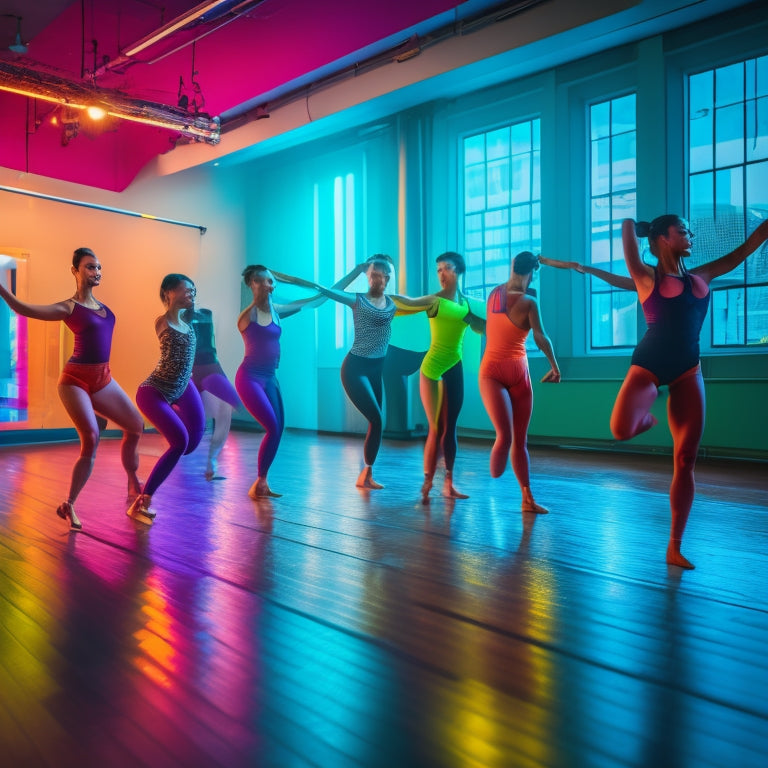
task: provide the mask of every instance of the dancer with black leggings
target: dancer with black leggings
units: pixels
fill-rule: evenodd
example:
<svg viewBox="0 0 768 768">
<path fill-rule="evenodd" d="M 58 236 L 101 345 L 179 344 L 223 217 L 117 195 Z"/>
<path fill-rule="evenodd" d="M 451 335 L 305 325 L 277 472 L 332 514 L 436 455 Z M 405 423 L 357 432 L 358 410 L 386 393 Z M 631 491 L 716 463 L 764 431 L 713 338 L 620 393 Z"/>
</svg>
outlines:
<svg viewBox="0 0 768 768">
<path fill-rule="evenodd" d="M 688 270 L 683 260 L 690 255 L 693 236 L 686 220 L 674 215 L 663 215 L 648 223 L 625 219 L 622 225 L 622 238 L 625 260 L 642 305 L 648 329 L 634 351 L 630 367 L 617 397 L 611 417 L 611 431 L 617 440 L 627 440 L 653 427 L 658 420 L 649 412 L 661 386 L 668 385 L 668 421 L 673 440 L 674 466 L 670 490 L 671 530 L 666 552 L 666 563 L 690 569 L 695 566 L 681 554 L 681 542 L 695 493 L 694 467 L 704 426 L 704 389 L 699 357 L 699 334 L 709 306 L 711 281 L 733 270 L 768 239 L 768 221 L 763 221 L 741 245 L 727 255 Z M 651 252 L 659 261 L 654 269 L 641 259 L 638 237 L 648 237 Z"/>
<path fill-rule="evenodd" d="M 560 382 L 560 372 L 549 338 L 544 330 L 536 300 L 527 293 L 534 272 L 539 266 L 539 258 L 527 251 L 518 254 L 513 260 L 512 272 L 508 281 L 492 290 L 487 300 L 486 333 L 487 342 L 479 370 L 479 389 L 485 407 L 496 431 L 496 439 L 491 451 L 490 464 L 491 477 L 498 478 L 504 473 L 509 455 L 522 495 L 522 511 L 542 514 L 549 511 L 534 501 L 530 486 L 530 462 L 527 447 L 527 433 L 532 412 L 533 398 L 526 348 L 526 340 L 531 330 L 538 348 L 546 355 L 551 367 L 541 382 Z"/>
<path fill-rule="evenodd" d="M 428 424 L 428 431 L 424 453 L 424 479 L 421 490 L 422 502 L 428 503 L 439 454 L 444 455 L 445 475 L 442 495 L 448 498 L 463 499 L 469 497 L 457 491 L 453 485 L 453 471 L 457 450 L 457 423 L 464 397 L 462 354 L 463 339 L 468 326 L 481 335 L 485 329 L 485 319 L 481 317 L 482 310 L 472 306 L 469 299 L 459 290 L 458 281 L 466 269 L 463 257 L 456 252 L 446 252 L 436 258 L 438 278 L 441 286 L 427 310 L 431 333 L 431 343 L 420 367 L 420 393 Z"/>
<path fill-rule="evenodd" d="M 73 468 L 67 500 L 58 505 L 57 516 L 69 521 L 71 529 L 81 530 L 82 525 L 75 511 L 74 504 L 91 474 L 99 441 L 97 414 L 114 422 L 123 430 L 121 460 L 128 477 L 128 494 L 132 497 L 141 491 L 137 473 L 139 461 L 138 442 L 143 430 L 143 422 L 140 414 L 130 399 L 111 375 L 109 362 L 115 317 L 111 310 L 93 296 L 93 290 L 101 284 L 102 265 L 90 248 L 79 248 L 74 251 L 71 270 L 76 280 L 76 289 L 73 297 L 50 305 L 32 305 L 21 301 L 0 284 L 0 295 L 16 313 L 30 318 L 52 321 L 61 320 L 74 334 L 74 352 L 62 370 L 58 385 L 58 394 L 77 431 L 80 441 L 80 455 Z"/>
<path fill-rule="evenodd" d="M 344 359 L 341 369 L 342 384 L 349 399 L 369 423 L 364 445 L 364 466 L 357 479 L 356 487 L 367 489 L 382 489 L 382 485 L 373 479 L 372 469 L 382 442 L 383 422 L 383 392 L 382 381 L 384 362 L 391 334 L 391 322 L 397 311 L 395 301 L 410 308 L 426 309 L 436 298 L 428 297 L 418 304 L 416 300 L 401 296 L 391 297 L 384 293 L 391 276 L 392 258 L 383 254 L 376 254 L 355 268 L 342 281 L 349 282 L 362 273 L 366 274 L 369 286 L 367 293 L 353 293 L 324 287 L 316 283 L 281 273 L 274 273 L 278 280 L 315 289 L 325 296 L 350 307 L 353 313 L 354 338 L 352 347 Z"/>
<path fill-rule="evenodd" d="M 136 400 L 141 411 L 169 443 L 169 447 L 156 463 L 141 493 L 127 510 L 127 515 L 149 526 L 157 515 L 150 507 L 155 492 L 169 475 L 182 456 L 191 453 L 199 444 L 205 429 L 204 409 L 200 395 L 194 384 L 190 381 L 195 353 L 196 341 L 194 330 L 182 318 L 184 313 L 193 307 L 195 288 L 191 279 L 182 274 L 173 273 L 165 276 L 160 286 L 160 297 L 167 311 L 156 320 L 155 328 L 160 344 L 160 359 L 156 367 L 146 380 L 139 385 Z"/>
</svg>

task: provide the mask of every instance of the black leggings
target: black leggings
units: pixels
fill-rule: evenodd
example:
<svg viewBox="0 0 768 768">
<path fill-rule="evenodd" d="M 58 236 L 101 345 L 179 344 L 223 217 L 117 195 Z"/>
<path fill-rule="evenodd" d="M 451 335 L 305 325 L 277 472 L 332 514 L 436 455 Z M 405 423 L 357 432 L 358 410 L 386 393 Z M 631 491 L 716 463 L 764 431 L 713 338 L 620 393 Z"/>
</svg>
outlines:
<svg viewBox="0 0 768 768">
<path fill-rule="evenodd" d="M 368 358 L 348 353 L 344 360 L 341 369 L 341 379 L 345 392 L 355 407 L 359 410 L 369 423 L 364 445 L 364 456 L 365 464 L 371 466 L 375 461 L 381 444 L 383 427 L 382 404 L 382 376 L 384 357 L 376 358 Z"/>
</svg>

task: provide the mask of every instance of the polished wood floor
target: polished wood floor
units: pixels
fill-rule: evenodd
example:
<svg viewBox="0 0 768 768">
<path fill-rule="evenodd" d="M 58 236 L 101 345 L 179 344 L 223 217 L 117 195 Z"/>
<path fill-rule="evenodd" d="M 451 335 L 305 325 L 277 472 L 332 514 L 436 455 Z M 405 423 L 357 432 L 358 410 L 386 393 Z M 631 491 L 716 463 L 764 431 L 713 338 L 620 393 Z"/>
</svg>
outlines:
<svg viewBox="0 0 768 768">
<path fill-rule="evenodd" d="M 155 497 L 156 523 L 149 530 L 126 517 L 118 441 L 103 440 L 92 477 L 77 506 L 85 530 L 72 534 L 54 512 L 65 491 L 77 444 L 0 448 L 0 764 L 7 766 L 379 767 L 646 766 L 745 768 L 768 765 L 768 473 L 764 464 L 700 462 L 696 500 L 683 550 L 698 568 L 690 573 L 664 565 L 670 458 L 532 449 L 534 492 L 551 514 L 522 517 L 512 475 L 493 481 L 487 472 L 488 444 L 463 441 L 455 481 L 469 500 L 419 502 L 421 442 L 384 442 L 376 476 L 387 488 L 366 494 L 353 488 L 361 453 L 360 439 L 292 432 L 286 434 L 269 480 L 284 497 L 259 504 L 248 499 L 260 434 L 232 433 L 215 482 L 203 478 L 205 446 L 182 461 Z M 142 442 L 142 476 L 164 446 L 160 437 L 148 434 Z"/>
</svg>

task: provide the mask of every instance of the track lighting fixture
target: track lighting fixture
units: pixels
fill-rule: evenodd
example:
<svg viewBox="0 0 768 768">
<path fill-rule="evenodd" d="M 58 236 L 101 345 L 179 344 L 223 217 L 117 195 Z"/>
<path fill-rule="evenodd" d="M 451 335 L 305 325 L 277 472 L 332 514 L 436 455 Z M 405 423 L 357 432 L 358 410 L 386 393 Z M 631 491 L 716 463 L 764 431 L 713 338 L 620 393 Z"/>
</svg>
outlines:
<svg viewBox="0 0 768 768">
<path fill-rule="evenodd" d="M 220 137 L 220 118 L 201 114 L 195 115 L 176 107 L 131 98 L 118 91 L 102 89 L 66 80 L 52 73 L 29 69 L 16 64 L 0 60 L 0 90 L 65 106 L 70 109 L 81 111 L 93 107 L 100 108 L 104 114 L 124 120 L 151 125 L 176 131 L 187 138 L 212 144 L 218 144 Z"/>
</svg>

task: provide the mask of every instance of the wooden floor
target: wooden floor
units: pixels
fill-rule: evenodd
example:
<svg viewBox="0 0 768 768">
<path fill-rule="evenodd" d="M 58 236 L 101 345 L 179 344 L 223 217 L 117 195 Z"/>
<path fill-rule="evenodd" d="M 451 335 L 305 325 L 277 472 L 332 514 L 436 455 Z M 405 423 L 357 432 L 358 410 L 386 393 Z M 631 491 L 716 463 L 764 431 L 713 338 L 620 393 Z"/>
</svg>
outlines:
<svg viewBox="0 0 768 768">
<path fill-rule="evenodd" d="M 0 449 L 3 488 L 0 510 L 0 763 L 4 766 L 213 766 L 444 767 L 585 766 L 764 767 L 768 753 L 768 472 L 765 464 L 700 462 L 696 499 L 683 550 L 698 568 L 688 573 L 664 565 L 670 458 L 532 449 L 534 492 L 552 514 L 522 517 L 514 477 L 489 478 L 487 443 L 461 442 L 455 484 L 472 498 L 452 503 L 436 496 L 427 507 L 419 503 L 421 443 L 384 442 L 376 477 L 388 487 L 368 494 L 354 489 L 361 451 L 360 439 L 287 432 L 270 479 L 283 498 L 258 504 L 248 499 L 260 434 L 233 433 L 225 448 L 219 481 L 203 480 L 205 446 L 181 463 L 155 497 L 156 523 L 148 530 L 126 517 L 118 441 L 103 440 L 92 477 L 77 506 L 85 530 L 71 534 L 53 511 L 65 494 L 77 444 Z M 162 438 L 150 434 L 142 440 L 142 477 L 163 447 Z"/>
</svg>

